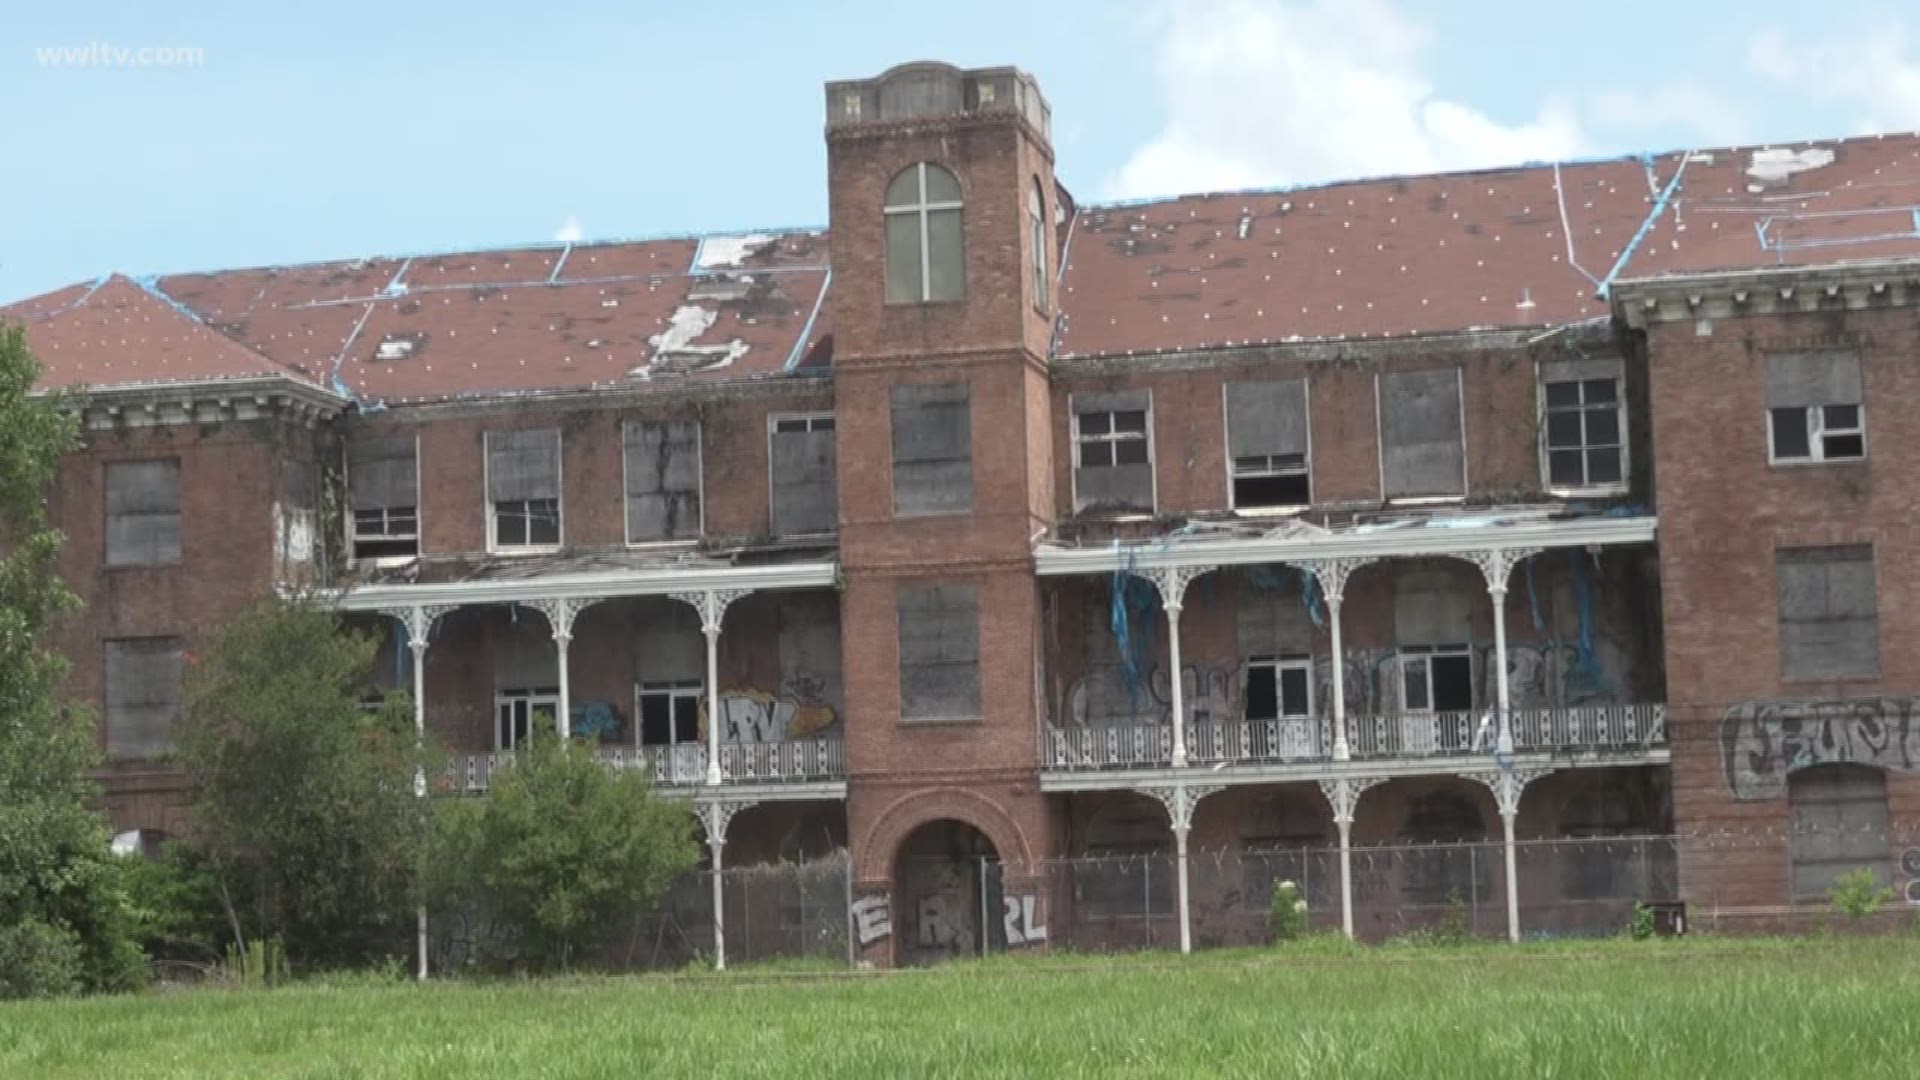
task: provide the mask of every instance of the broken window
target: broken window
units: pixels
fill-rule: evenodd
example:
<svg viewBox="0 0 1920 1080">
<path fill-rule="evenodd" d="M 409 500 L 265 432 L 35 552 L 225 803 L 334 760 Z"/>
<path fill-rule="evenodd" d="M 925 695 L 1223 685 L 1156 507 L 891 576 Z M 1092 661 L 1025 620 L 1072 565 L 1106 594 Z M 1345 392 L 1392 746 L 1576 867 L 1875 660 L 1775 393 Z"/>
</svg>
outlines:
<svg viewBox="0 0 1920 1080">
<path fill-rule="evenodd" d="M 1618 488 L 1625 482 L 1624 404 L 1619 360 L 1550 361 L 1542 365 L 1542 425 L 1547 487 L 1558 490 L 1582 490 Z"/>
<path fill-rule="evenodd" d="M 1857 354 L 1851 352 L 1819 352 L 1768 355 L 1767 388 L 1771 462 L 1802 462 L 1864 459 L 1865 453 L 1861 379 Z"/>
<path fill-rule="evenodd" d="M 1783 676 L 1790 679 L 1875 674 L 1879 673 L 1876 580 L 1872 548 L 1868 545 L 1779 550 L 1776 554 L 1780 651 Z"/>
<path fill-rule="evenodd" d="M 1044 314 L 1049 310 L 1050 292 L 1048 276 L 1048 230 L 1044 212 L 1045 202 L 1037 179 L 1030 186 L 1028 204 L 1029 241 L 1031 250 L 1032 282 L 1032 297 L 1035 308 Z"/>
<path fill-rule="evenodd" d="M 175 636 L 110 640 L 105 642 L 104 659 L 106 689 L 104 714 L 108 757 L 118 759 L 146 759 L 161 755 L 172 749 L 172 729 L 177 716 L 183 653 L 183 641 Z"/>
<path fill-rule="evenodd" d="M 532 688 L 512 688 L 496 692 L 496 710 L 495 749 L 511 750 L 525 746 L 536 732 L 557 733 L 558 688 L 551 685 Z"/>
<path fill-rule="evenodd" d="M 1891 884 L 1889 821 L 1884 774 L 1878 769 L 1859 765 L 1827 764 L 1795 771 L 1788 776 L 1790 819 L 1789 843 L 1793 894 L 1796 899 L 1823 898 L 1839 876 L 1862 869 L 1870 870 L 1881 887 Z"/>
<path fill-rule="evenodd" d="M 897 515 L 968 512 L 972 505 L 971 439 L 969 389 L 965 383 L 918 386 L 891 387 L 891 400 L 894 510 Z"/>
<path fill-rule="evenodd" d="M 661 746 L 700 742 L 699 722 L 704 685 L 700 679 L 652 682 L 641 682 L 636 685 L 635 713 L 637 718 L 636 731 L 639 746 Z"/>
<path fill-rule="evenodd" d="M 487 432 L 486 438 L 491 548 L 495 550 L 557 548 L 561 539 L 560 478 L 560 434 L 556 428 L 506 432 Z"/>
<path fill-rule="evenodd" d="M 158 460 L 109 462 L 105 467 L 106 536 L 106 564 L 110 567 L 160 566 L 178 564 L 181 555 L 180 464 L 176 458 Z"/>
<path fill-rule="evenodd" d="M 976 719 L 981 716 L 981 682 L 979 665 L 977 591 L 973 585 L 901 586 L 896 593 L 901 707 L 902 720 Z"/>
<path fill-rule="evenodd" d="M 833 533 L 837 527 L 837 467 L 835 421 L 831 414 L 772 417 L 770 423 L 771 516 L 773 533 L 778 536 L 795 536 Z"/>
<path fill-rule="evenodd" d="M 884 207 L 887 271 L 887 299 L 888 303 L 948 301 L 964 298 L 964 260 L 961 189 L 953 173 L 937 165 L 919 162 L 898 173 L 888 185 Z"/>
<path fill-rule="evenodd" d="M 1229 384 L 1225 386 L 1228 450 L 1232 480 L 1232 507 L 1238 510 L 1304 507 L 1311 504 L 1307 394 L 1304 379 Z"/>
<path fill-rule="evenodd" d="M 701 531 L 701 467 L 700 428 L 696 422 L 629 421 L 623 425 L 625 488 L 626 542 L 637 543 L 698 538 Z"/>
<path fill-rule="evenodd" d="M 1154 505 L 1154 481 L 1151 462 L 1150 392 L 1141 390 L 1073 394 L 1070 404 L 1073 415 L 1075 510 L 1152 512 Z"/>
<path fill-rule="evenodd" d="M 1286 656 L 1257 656 L 1249 658 L 1246 667 L 1246 719 L 1250 721 L 1309 717 L 1313 716 L 1312 662 L 1310 657 L 1302 655 Z"/>
<path fill-rule="evenodd" d="M 1382 478 L 1385 499 L 1464 496 L 1465 492 L 1465 466 L 1461 404 L 1461 372 L 1452 368 L 1432 371 L 1390 373 L 1379 376 L 1378 387 Z"/>
<path fill-rule="evenodd" d="M 418 508 L 417 441 L 412 435 L 354 440 L 348 447 L 348 493 L 351 515 L 351 539 L 354 558 L 412 557 L 418 554 Z"/>
<path fill-rule="evenodd" d="M 1473 709 L 1473 694 L 1471 653 L 1463 643 L 1446 645 L 1402 647 L 1399 651 L 1402 680 L 1402 704 L 1406 711 L 1415 713 L 1465 711 Z"/>
</svg>

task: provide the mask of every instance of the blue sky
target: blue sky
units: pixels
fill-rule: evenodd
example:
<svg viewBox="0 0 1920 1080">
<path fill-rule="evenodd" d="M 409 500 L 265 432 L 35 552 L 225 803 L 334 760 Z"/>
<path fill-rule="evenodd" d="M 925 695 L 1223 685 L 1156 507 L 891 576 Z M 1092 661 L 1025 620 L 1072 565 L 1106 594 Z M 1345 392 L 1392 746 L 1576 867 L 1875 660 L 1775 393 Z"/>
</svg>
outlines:
<svg viewBox="0 0 1920 1080">
<path fill-rule="evenodd" d="M 471 1 L 456 5 L 149 2 L 15 6 L 0 17 L 0 115 L 12 152 L 0 170 L 0 302 L 116 270 L 145 273 L 551 240 L 566 230 L 597 238 L 825 223 L 821 83 L 924 57 L 971 65 L 1015 63 L 1035 73 L 1053 106 L 1059 175 L 1082 201 L 1735 142 L 1771 142 L 1920 126 L 1920 14 L 1909 5 L 1850 2 L 1423 3 L 1415 0 L 1117 0 L 1081 2 L 612 4 Z M 135 66 L 59 61 L 45 51 L 99 44 L 124 49 L 199 49 L 199 63 Z"/>
</svg>

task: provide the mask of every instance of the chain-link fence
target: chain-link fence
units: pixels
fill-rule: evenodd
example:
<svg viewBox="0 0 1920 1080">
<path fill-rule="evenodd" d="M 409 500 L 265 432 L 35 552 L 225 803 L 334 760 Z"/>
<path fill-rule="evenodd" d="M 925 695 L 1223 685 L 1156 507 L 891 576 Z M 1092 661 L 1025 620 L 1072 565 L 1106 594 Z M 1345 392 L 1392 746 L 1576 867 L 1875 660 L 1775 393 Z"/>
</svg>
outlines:
<svg viewBox="0 0 1920 1080">
<path fill-rule="evenodd" d="M 1610 936 L 1628 931 L 1644 904 L 1666 930 L 1787 933 L 1912 926 L 1920 909 L 1920 837 L 1882 829 L 1704 831 L 1680 836 L 1631 836 L 1517 841 L 1513 848 L 1514 914 L 1525 939 Z M 1193 949 L 1259 946 L 1273 941 L 1271 910 L 1278 885 L 1290 882 L 1306 905 L 1309 930 L 1338 933 L 1349 896 L 1354 935 L 1370 943 L 1411 936 L 1506 938 L 1509 932 L 1507 847 L 1497 840 L 1465 843 L 1354 846 L 1350 852 L 1351 887 L 1343 892 L 1338 847 L 1310 846 L 1193 851 L 1186 861 L 1187 927 Z M 1140 853 L 1010 865 L 975 856 L 923 860 L 883 900 L 888 952 L 896 963 L 919 963 L 1013 951 L 1114 952 L 1180 948 L 1182 933 L 1180 863 L 1171 853 Z M 851 864 L 844 851 L 818 860 L 728 869 L 721 874 L 725 954 L 730 965 L 802 958 L 849 965 L 870 954 L 855 944 Z M 716 954 L 713 874 L 702 870 L 679 878 L 655 907 L 609 930 L 603 961 L 618 969 L 659 970 L 711 963 Z M 512 941 L 478 920 L 454 913 L 433 919 L 435 971 L 513 964 Z M 1876 915 L 1851 919 L 1830 890 L 1863 867 Z M 1673 923 L 1684 902 L 1685 927 Z"/>
</svg>

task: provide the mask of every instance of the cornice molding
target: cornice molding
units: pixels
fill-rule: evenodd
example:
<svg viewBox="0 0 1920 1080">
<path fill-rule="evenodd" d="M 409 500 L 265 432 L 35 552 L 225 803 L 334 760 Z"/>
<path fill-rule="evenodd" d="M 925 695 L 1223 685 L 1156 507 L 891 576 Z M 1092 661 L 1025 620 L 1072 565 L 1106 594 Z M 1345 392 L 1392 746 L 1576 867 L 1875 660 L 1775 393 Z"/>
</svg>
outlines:
<svg viewBox="0 0 1920 1080">
<path fill-rule="evenodd" d="M 1855 263 L 1797 266 L 1627 279 L 1612 284 L 1609 295 L 1620 318 L 1631 328 L 1643 330 L 1652 325 L 1679 321 L 1913 306 L 1920 303 L 1920 259 L 1906 258 Z"/>
<path fill-rule="evenodd" d="M 269 375 L 239 378 L 66 387 L 67 403 L 81 418 L 84 429 L 93 431 L 275 419 L 311 426 L 338 416 L 350 404 L 346 397 L 288 376 Z"/>
</svg>

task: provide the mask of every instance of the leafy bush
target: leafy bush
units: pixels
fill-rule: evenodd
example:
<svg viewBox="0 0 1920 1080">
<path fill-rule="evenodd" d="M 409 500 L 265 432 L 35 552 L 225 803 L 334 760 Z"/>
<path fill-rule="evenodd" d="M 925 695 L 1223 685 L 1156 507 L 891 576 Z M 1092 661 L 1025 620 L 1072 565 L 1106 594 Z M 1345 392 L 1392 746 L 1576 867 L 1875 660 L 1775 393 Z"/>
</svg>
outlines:
<svg viewBox="0 0 1920 1080">
<path fill-rule="evenodd" d="M 1892 887 L 1880 887 L 1873 869 L 1863 868 L 1837 877 L 1828 891 L 1828 897 L 1833 906 L 1854 921 L 1874 914 L 1898 895 Z"/>
<path fill-rule="evenodd" d="M 361 967 L 408 948 L 424 811 L 415 792 L 416 770 L 427 767 L 404 695 L 394 694 L 372 709 L 361 703 L 371 682 L 378 644 L 371 636 L 344 628 L 334 612 L 308 600 L 274 598 L 258 603 L 228 623 L 186 675 L 186 706 L 176 740 L 190 783 L 197 842 L 215 876 L 232 944 L 273 937 L 283 942 L 289 962 L 307 967 Z"/>
<path fill-rule="evenodd" d="M 1645 903 L 1636 902 L 1633 911 L 1629 931 L 1630 938 L 1637 941 L 1647 940 L 1655 936 L 1656 928 L 1654 910 Z"/>
<path fill-rule="evenodd" d="M 429 849 L 428 897 L 434 910 L 470 913 L 493 930 L 490 940 L 511 943 L 519 960 L 539 969 L 565 968 L 589 961 L 615 924 L 652 906 L 676 875 L 692 867 L 698 856 L 687 809 L 656 798 L 642 771 L 611 769 L 596 759 L 589 744 L 555 739 L 550 731 L 539 733 L 510 769 L 496 775 L 485 798 L 442 800 L 436 804 Z M 475 958 L 476 963 L 497 965 L 507 957 L 497 953 Z"/>
<path fill-rule="evenodd" d="M 1268 926 L 1275 943 L 1297 941 L 1306 935 L 1308 923 L 1308 904 L 1297 885 L 1290 880 L 1277 883 L 1273 889 L 1268 914 Z"/>
<path fill-rule="evenodd" d="M 145 972 L 130 932 L 132 915 L 122 888 L 120 862 L 111 852 L 105 824 L 90 805 L 99 792 L 88 776 L 99 760 L 91 715 L 59 701 L 57 690 L 68 670 L 64 659 L 43 647 L 55 621 L 79 605 L 56 573 L 62 537 L 47 521 L 44 499 L 62 454 L 77 444 L 76 424 L 61 394 L 40 395 L 33 389 L 40 372 L 18 327 L 0 327 L 0 734 L 0 935 L 0 980 L 9 995 L 119 989 L 135 985 Z"/>
<path fill-rule="evenodd" d="M 123 878 L 134 916 L 133 933 L 143 952 L 152 961 L 211 965 L 218 962 L 222 953 L 221 943 L 230 937 L 220 893 L 221 882 L 204 855 L 175 840 L 163 845 L 160 858 L 125 857 Z"/>
<path fill-rule="evenodd" d="M 1466 943 L 1470 937 L 1469 924 L 1465 903 L 1459 891 L 1456 887 L 1449 891 L 1446 909 L 1432 932 L 1434 943 L 1442 945 L 1458 945 Z"/>
<path fill-rule="evenodd" d="M 0 1000 L 73 994 L 83 989 L 84 948 L 77 934 L 34 918 L 0 928 Z"/>
</svg>

